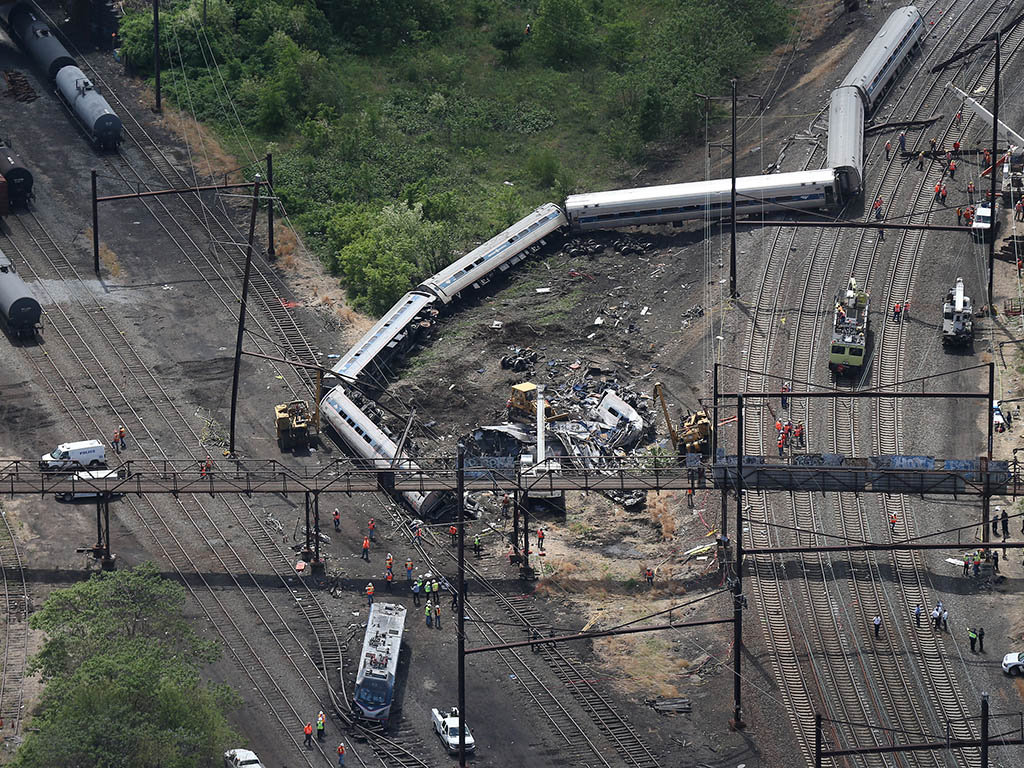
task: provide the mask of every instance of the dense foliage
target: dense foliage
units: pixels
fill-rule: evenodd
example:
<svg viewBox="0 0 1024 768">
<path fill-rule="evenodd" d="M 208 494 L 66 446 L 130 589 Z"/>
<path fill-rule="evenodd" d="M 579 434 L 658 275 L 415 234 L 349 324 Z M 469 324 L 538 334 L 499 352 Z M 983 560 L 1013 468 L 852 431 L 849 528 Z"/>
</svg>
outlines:
<svg viewBox="0 0 1024 768">
<path fill-rule="evenodd" d="M 13 768 L 57 768 L 77 766 L 103 766 L 107 768 L 201 768 L 221 765 L 223 748 L 236 742 L 224 714 L 237 705 L 237 697 L 226 687 L 201 681 L 199 668 L 216 657 L 216 647 L 198 638 L 183 618 L 184 592 L 179 585 L 162 579 L 152 564 L 129 570 L 93 576 L 88 581 L 54 591 L 30 621 L 31 627 L 46 631 L 46 640 L 31 664 L 46 684 L 41 701 L 12 764 Z"/>
<path fill-rule="evenodd" d="M 781 0 L 539 0 L 532 6 L 495 0 L 207 0 L 207 23 L 201 24 L 203 0 L 183 0 L 162 10 L 161 41 L 165 87 L 183 108 L 216 127 L 234 151 L 251 157 L 275 141 L 276 190 L 359 302 L 375 312 L 385 308 L 434 264 L 471 242 L 490 236 L 535 205 L 578 188 L 593 189 L 618 183 L 626 162 L 642 162 L 661 142 L 691 139 L 702 125 L 704 104 L 694 93 L 724 93 L 729 76 L 747 71 L 759 53 L 785 40 L 790 24 Z M 144 75 L 152 64 L 152 27 L 148 10 L 128 13 L 122 26 L 123 51 Z"/>
</svg>

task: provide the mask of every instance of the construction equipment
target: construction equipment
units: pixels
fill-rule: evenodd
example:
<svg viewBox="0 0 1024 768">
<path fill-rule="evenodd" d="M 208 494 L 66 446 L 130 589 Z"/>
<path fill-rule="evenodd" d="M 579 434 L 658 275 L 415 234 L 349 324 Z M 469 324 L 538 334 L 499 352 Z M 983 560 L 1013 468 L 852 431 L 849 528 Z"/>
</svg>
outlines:
<svg viewBox="0 0 1024 768">
<path fill-rule="evenodd" d="M 655 382 L 654 394 L 660 402 L 673 447 L 679 454 L 692 453 L 710 453 L 713 424 L 706 410 L 690 412 L 680 425 L 678 432 L 674 427 L 665 398 L 665 387 L 661 382 Z"/>
<path fill-rule="evenodd" d="M 275 405 L 275 417 L 278 443 L 282 450 L 287 451 L 297 448 L 304 449 L 309 448 L 311 418 L 308 404 L 300 399 L 286 403 Z"/>
<path fill-rule="evenodd" d="M 970 346 L 973 342 L 973 308 L 971 300 L 964 292 L 964 283 L 962 278 L 958 277 L 946 296 L 943 307 L 942 338 L 943 344 L 947 346 Z"/>
<path fill-rule="evenodd" d="M 519 384 L 513 385 L 511 396 L 507 403 L 508 417 L 510 421 L 531 424 L 535 421 L 537 410 L 537 386 L 529 381 Z M 569 418 L 569 414 L 557 413 L 545 398 L 544 403 L 544 412 L 545 422 L 564 420 Z"/>
</svg>

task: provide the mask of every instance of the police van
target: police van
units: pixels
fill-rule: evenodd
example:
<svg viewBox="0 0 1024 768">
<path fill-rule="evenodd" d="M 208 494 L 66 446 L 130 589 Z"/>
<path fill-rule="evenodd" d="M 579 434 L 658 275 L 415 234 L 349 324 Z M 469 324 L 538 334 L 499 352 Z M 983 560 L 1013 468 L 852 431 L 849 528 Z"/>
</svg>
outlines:
<svg viewBox="0 0 1024 768">
<path fill-rule="evenodd" d="M 40 468 L 46 470 L 67 470 L 88 467 L 98 468 L 105 465 L 105 445 L 96 439 L 62 444 L 58 445 L 55 449 L 41 457 L 39 464 Z"/>
</svg>

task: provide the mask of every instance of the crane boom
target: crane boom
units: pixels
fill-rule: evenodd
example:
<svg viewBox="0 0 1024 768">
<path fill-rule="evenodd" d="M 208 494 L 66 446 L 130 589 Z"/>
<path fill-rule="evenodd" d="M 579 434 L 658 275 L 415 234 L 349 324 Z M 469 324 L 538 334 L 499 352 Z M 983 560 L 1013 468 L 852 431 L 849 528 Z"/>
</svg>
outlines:
<svg viewBox="0 0 1024 768">
<path fill-rule="evenodd" d="M 678 444 L 679 440 L 678 435 L 673 425 L 664 395 L 664 390 L 663 386 L 660 382 L 656 382 L 654 388 L 656 396 L 659 398 L 663 413 L 665 418 L 670 439 L 674 449 L 678 450 Z"/>
</svg>

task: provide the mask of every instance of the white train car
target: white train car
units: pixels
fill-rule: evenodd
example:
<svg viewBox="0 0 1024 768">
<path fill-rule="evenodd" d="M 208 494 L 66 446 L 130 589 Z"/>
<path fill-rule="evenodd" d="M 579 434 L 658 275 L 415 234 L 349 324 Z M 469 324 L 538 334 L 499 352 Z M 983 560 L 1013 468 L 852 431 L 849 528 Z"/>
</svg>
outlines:
<svg viewBox="0 0 1024 768">
<path fill-rule="evenodd" d="M 407 610 L 404 606 L 390 603 L 374 603 L 370 608 L 355 684 L 353 700 L 354 708 L 361 718 L 377 721 L 386 726 L 394 699 L 397 670 Z"/>
<path fill-rule="evenodd" d="M 861 193 L 863 179 L 864 157 L 864 103 L 857 88 L 849 86 L 838 88 L 831 92 L 829 106 L 829 118 L 827 142 L 827 164 L 835 171 L 841 196 L 845 200 Z"/>
<path fill-rule="evenodd" d="M 495 271 L 504 271 L 520 261 L 531 251 L 544 243 L 544 239 L 556 232 L 567 224 L 562 208 L 552 203 L 547 203 L 425 281 L 419 287 L 419 291 L 430 291 L 446 304 L 451 303 L 465 288 L 477 289 L 486 284 Z"/>
<path fill-rule="evenodd" d="M 321 416 L 355 455 L 366 460 L 365 468 L 385 472 L 398 470 L 404 473 L 418 473 L 421 469 L 410 459 L 404 458 L 395 463 L 397 445 L 349 398 L 341 385 L 330 390 L 321 402 Z M 405 492 L 401 495 L 419 517 L 430 517 L 441 504 L 442 494 L 434 490 L 425 494 L 414 492 Z"/>
<path fill-rule="evenodd" d="M 356 379 L 375 363 L 384 355 L 389 355 L 408 335 L 410 325 L 437 299 L 434 295 L 417 291 L 413 291 L 406 294 L 352 347 L 348 350 L 331 370 L 348 379 Z"/>
<path fill-rule="evenodd" d="M 635 225 L 670 223 L 704 217 L 719 218 L 728 216 L 731 211 L 731 178 L 706 181 L 573 195 L 566 198 L 566 214 L 573 229 L 587 230 Z M 737 178 L 737 215 L 744 216 L 772 210 L 832 208 L 839 200 L 838 184 L 833 169 Z"/>
<path fill-rule="evenodd" d="M 927 33 L 920 11 L 913 4 L 896 9 L 889 17 L 842 82 L 840 87 L 856 87 L 860 91 L 867 111 L 872 111 L 907 59 Z"/>
</svg>

